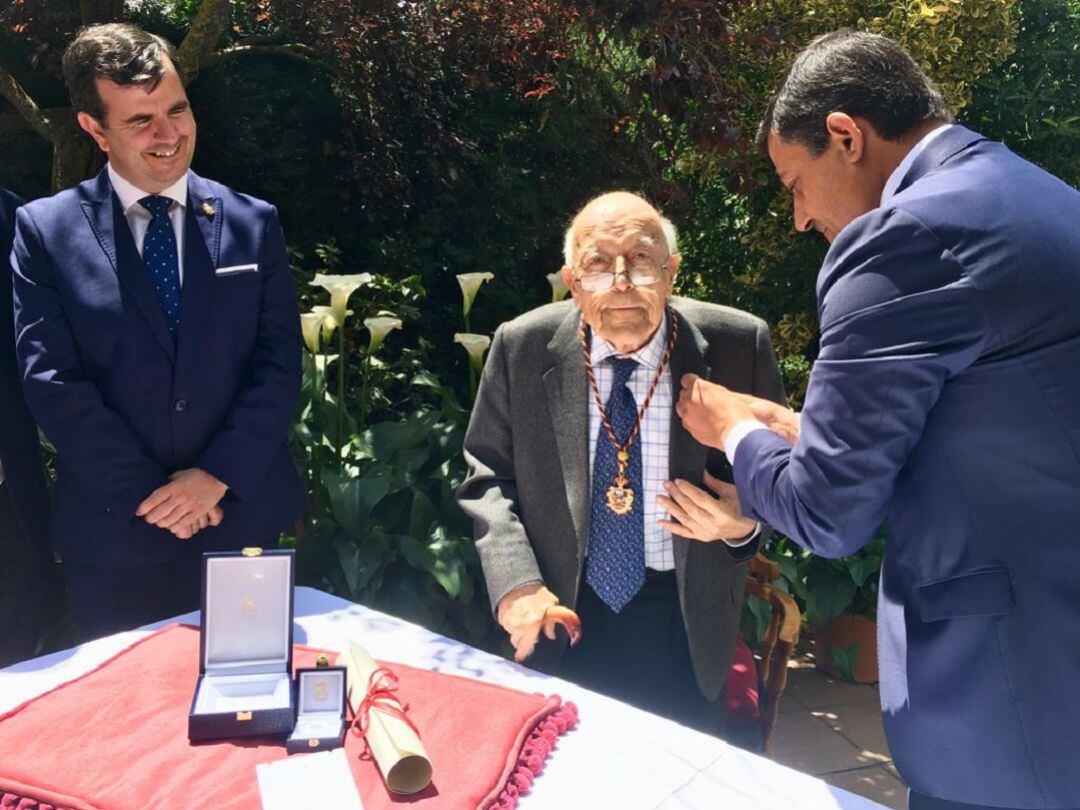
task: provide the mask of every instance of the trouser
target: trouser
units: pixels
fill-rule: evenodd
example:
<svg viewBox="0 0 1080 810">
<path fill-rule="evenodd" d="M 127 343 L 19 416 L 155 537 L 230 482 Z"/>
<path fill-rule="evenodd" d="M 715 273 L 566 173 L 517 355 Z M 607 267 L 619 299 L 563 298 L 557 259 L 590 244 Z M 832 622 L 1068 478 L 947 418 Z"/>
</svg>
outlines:
<svg viewBox="0 0 1080 810">
<path fill-rule="evenodd" d="M 0 483 L 0 668 L 33 657 L 36 653 L 41 627 L 45 584 L 41 555 L 33 546 L 16 514 L 7 483 Z"/>
<path fill-rule="evenodd" d="M 701 694 L 693 671 L 688 640 L 678 596 L 675 571 L 657 572 L 649 570 L 643 587 L 619 614 L 612 611 L 595 593 L 587 583 L 582 583 L 577 608 L 584 633 L 579 644 L 565 652 L 557 675 L 567 680 L 711 735 L 724 736 L 725 727 L 722 698 L 711 702 Z"/>
<path fill-rule="evenodd" d="M 70 602 L 81 637 L 85 641 L 125 630 L 199 609 L 201 594 L 201 549 L 198 542 L 189 542 L 179 556 L 168 562 L 156 565 L 124 568 L 92 565 L 65 560 L 63 564 Z"/>
</svg>

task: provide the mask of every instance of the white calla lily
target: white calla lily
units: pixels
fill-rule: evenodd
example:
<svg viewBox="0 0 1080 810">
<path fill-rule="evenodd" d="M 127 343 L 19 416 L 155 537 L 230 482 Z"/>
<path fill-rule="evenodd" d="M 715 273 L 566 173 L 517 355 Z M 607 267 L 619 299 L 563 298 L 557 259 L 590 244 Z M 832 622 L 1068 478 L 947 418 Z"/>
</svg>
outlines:
<svg viewBox="0 0 1080 810">
<path fill-rule="evenodd" d="M 313 355 L 318 353 L 320 340 L 320 332 L 323 326 L 324 315 L 317 312 L 308 312 L 300 315 L 303 338 L 306 346 Z"/>
<path fill-rule="evenodd" d="M 491 340 L 489 336 L 469 333 L 456 333 L 454 336 L 454 341 L 462 345 L 468 353 L 473 364 L 478 368 L 482 366 L 484 354 L 490 346 Z"/>
<path fill-rule="evenodd" d="M 319 315 L 322 319 L 322 336 L 324 342 L 329 342 L 332 336 L 340 323 L 333 310 L 332 306 L 324 305 L 317 305 L 312 307 L 311 313 Z M 347 310 L 345 315 L 350 315 L 354 314 L 354 310 Z"/>
<path fill-rule="evenodd" d="M 458 274 L 456 277 L 461 288 L 463 296 L 463 314 L 467 318 L 471 310 L 472 305 L 480 287 L 485 282 L 494 279 L 494 274 L 487 272 L 477 272 L 473 273 Z"/>
<path fill-rule="evenodd" d="M 569 292 L 569 288 L 566 284 L 562 272 L 555 272 L 547 275 L 546 277 L 552 289 L 552 302 L 557 302 L 563 300 Z"/>
<path fill-rule="evenodd" d="M 364 319 L 364 325 L 369 331 L 371 336 L 369 344 L 369 354 L 374 354 L 382 344 L 390 332 L 403 327 L 403 322 L 399 318 L 387 315 L 380 315 Z"/>
<path fill-rule="evenodd" d="M 373 280 L 373 276 L 369 273 L 358 273 L 360 274 L 342 275 L 316 274 L 310 285 L 324 288 L 331 294 L 331 310 L 338 327 L 342 326 L 346 316 L 351 313 L 346 311 L 348 300 L 352 293 Z"/>
</svg>

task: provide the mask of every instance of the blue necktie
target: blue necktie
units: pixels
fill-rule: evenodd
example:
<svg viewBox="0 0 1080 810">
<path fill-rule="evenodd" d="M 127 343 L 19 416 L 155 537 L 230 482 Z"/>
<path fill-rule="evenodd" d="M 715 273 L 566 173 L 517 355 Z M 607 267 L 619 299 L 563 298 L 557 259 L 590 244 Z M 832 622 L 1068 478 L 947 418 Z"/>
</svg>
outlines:
<svg viewBox="0 0 1080 810">
<path fill-rule="evenodd" d="M 143 246 L 143 261 L 149 273 L 170 332 L 175 340 L 179 328 L 180 320 L 180 292 L 178 251 L 174 232 L 168 213 L 173 200 L 165 196 L 153 195 L 142 198 L 139 202 L 151 215 Z"/>
<path fill-rule="evenodd" d="M 645 583 L 642 453 L 638 436 L 629 447 L 630 458 L 626 475 L 634 495 L 632 510 L 624 515 L 615 514 L 607 505 L 607 489 L 612 486 L 618 471 L 617 450 L 602 424 L 596 446 L 592 486 L 592 504 L 590 534 L 586 564 L 586 580 L 600 598 L 615 612 L 619 612 L 634 596 Z M 634 427 L 637 417 L 637 404 L 627 383 L 638 364 L 634 359 L 610 357 L 615 373 L 615 379 L 606 407 L 607 416 L 620 443 L 625 441 Z"/>
</svg>

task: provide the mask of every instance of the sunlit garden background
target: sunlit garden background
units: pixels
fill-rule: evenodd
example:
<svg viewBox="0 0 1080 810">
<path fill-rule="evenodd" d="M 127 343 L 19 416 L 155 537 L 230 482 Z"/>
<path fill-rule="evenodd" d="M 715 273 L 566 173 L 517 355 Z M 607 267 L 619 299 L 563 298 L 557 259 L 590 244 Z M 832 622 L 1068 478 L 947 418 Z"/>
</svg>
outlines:
<svg viewBox="0 0 1080 810">
<path fill-rule="evenodd" d="M 30 199 L 83 179 L 102 165 L 72 124 L 59 74 L 59 54 L 80 24 L 128 18 L 179 43 L 200 132 L 193 169 L 279 206 L 304 311 L 305 387 L 291 438 L 309 492 L 310 519 L 284 542 L 299 549 L 299 580 L 494 650 L 498 644 L 467 522 L 451 495 L 464 474 L 461 444 L 487 340 L 500 322 L 564 294 L 551 276 L 561 265 L 562 230 L 576 209 L 597 192 L 620 187 L 642 192 L 677 223 L 683 257 L 682 294 L 744 308 L 768 320 L 791 400 L 799 403 L 816 351 L 814 281 L 825 243 L 791 229 L 788 202 L 752 143 L 757 119 L 791 52 L 816 34 L 850 24 L 896 37 L 937 81 L 961 121 L 1080 186 L 1080 3 L 1076 0 L 796 0 L 576 2 L 572 0 L 201 0 L 8 0 L 0 10 L 0 184 Z M 782 587 L 796 595 L 810 624 L 819 625 L 847 611 L 871 618 L 882 540 L 847 561 L 813 560 L 779 537 L 768 552 L 782 564 Z M 850 674 L 856 649 L 842 644 L 834 650 L 841 674 Z M 749 601 L 746 634 L 756 633 L 759 606 Z"/>
</svg>

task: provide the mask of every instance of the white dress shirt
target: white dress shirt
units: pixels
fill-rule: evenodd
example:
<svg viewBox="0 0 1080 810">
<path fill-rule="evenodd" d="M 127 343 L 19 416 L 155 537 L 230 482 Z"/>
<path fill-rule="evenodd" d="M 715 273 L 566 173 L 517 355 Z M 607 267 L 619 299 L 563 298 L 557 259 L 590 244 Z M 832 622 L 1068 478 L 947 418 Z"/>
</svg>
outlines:
<svg viewBox="0 0 1080 810">
<path fill-rule="evenodd" d="M 640 444 L 642 455 L 642 483 L 644 491 L 634 495 L 643 498 L 646 567 L 658 571 L 673 570 L 672 534 L 657 525 L 657 520 L 671 518 L 656 502 L 657 495 L 668 496 L 662 485 L 669 477 L 669 444 L 671 417 L 673 404 L 670 367 L 665 367 L 649 406 L 642 419 L 641 430 L 635 441 Z M 614 379 L 614 368 L 605 360 L 613 355 L 634 358 L 638 364 L 627 384 L 633 394 L 636 406 L 640 410 L 664 355 L 669 325 L 667 315 L 649 342 L 637 351 L 621 356 L 610 343 L 591 332 L 591 358 L 602 402 L 606 405 L 611 392 Z M 597 442 L 602 429 L 599 410 L 590 386 L 589 405 L 589 466 L 591 494 Z M 605 431 L 603 441 L 610 441 Z"/>
<path fill-rule="evenodd" d="M 893 197 L 908 171 L 914 162 L 933 140 L 950 128 L 953 124 L 941 124 L 922 137 L 909 151 L 887 179 L 880 198 L 880 204 L 883 205 Z M 735 456 L 738 447 L 744 437 L 755 430 L 768 428 L 758 420 L 746 420 L 736 424 L 729 433 L 725 445 L 725 452 L 730 462 L 735 464 Z"/>
<path fill-rule="evenodd" d="M 142 256 L 145 238 L 152 216 L 138 201 L 151 194 L 139 189 L 119 175 L 109 163 L 107 168 L 110 181 L 122 207 L 138 252 Z M 173 184 L 158 194 L 173 200 L 169 210 L 169 215 L 176 240 L 178 260 L 179 284 L 183 285 L 184 221 L 188 195 L 187 184 L 187 172 Z"/>
<path fill-rule="evenodd" d="M 640 433 L 635 442 L 640 443 L 642 454 L 642 482 L 644 493 L 634 494 L 643 498 L 645 564 L 648 569 L 667 572 L 675 567 L 671 532 L 657 525 L 657 520 L 671 520 L 670 516 L 656 501 L 658 495 L 669 497 L 663 485 L 669 478 L 670 433 L 673 403 L 670 365 L 662 373 L 648 408 L 643 416 Z M 648 343 L 635 352 L 623 356 L 607 341 L 591 333 L 591 359 L 602 401 L 606 406 L 614 380 L 614 368 L 605 360 L 613 355 L 634 358 L 639 364 L 627 382 L 639 411 L 664 356 L 668 335 L 669 322 L 666 314 L 661 325 Z M 589 467 L 591 492 L 597 442 L 600 437 L 601 425 L 600 414 L 590 385 L 589 406 Z M 759 524 L 753 533 L 744 540 L 728 543 L 733 546 L 745 545 L 756 538 L 761 528 Z M 602 440 L 610 441 L 605 431 Z"/>
</svg>

